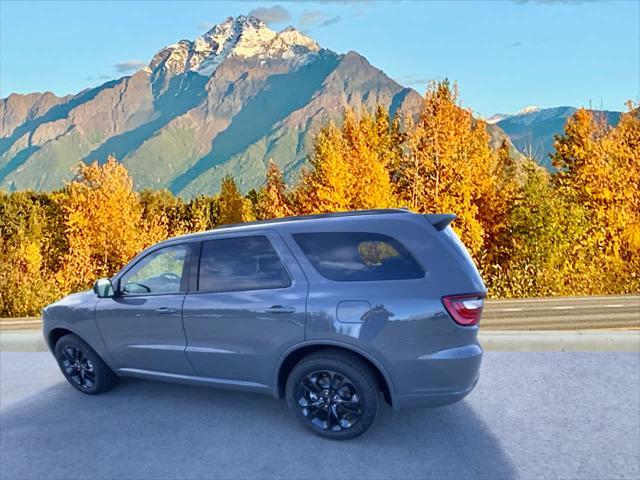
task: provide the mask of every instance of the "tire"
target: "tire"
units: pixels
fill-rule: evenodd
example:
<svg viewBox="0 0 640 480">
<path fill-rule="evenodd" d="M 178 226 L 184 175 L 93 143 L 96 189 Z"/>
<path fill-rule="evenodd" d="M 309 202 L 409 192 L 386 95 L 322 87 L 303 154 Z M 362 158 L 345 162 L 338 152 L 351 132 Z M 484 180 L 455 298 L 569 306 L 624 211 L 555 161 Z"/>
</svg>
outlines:
<svg viewBox="0 0 640 480">
<path fill-rule="evenodd" d="M 92 348 L 80 338 L 73 334 L 67 334 L 59 339 L 54 348 L 54 354 L 61 371 L 69 383 L 80 392 L 87 394 L 99 394 L 107 391 L 115 385 L 117 377 Z"/>
<path fill-rule="evenodd" d="M 286 385 L 286 400 L 291 413 L 309 429 L 320 436 L 331 439 L 351 439 L 365 433 L 375 421 L 379 406 L 379 388 L 375 377 L 369 366 L 356 355 L 341 351 L 327 349 L 310 355 L 302 359 L 293 369 L 288 377 Z"/>
</svg>

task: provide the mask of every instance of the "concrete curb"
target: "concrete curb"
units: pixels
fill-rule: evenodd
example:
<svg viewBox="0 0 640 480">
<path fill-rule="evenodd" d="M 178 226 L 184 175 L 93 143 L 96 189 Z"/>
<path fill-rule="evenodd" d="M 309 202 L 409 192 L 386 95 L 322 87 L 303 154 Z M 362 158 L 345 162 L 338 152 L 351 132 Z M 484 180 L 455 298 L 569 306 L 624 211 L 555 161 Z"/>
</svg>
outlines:
<svg viewBox="0 0 640 480">
<path fill-rule="evenodd" d="M 537 352 L 555 351 L 560 352 L 640 352 L 640 330 L 621 331 L 609 330 L 581 330 L 579 331 L 492 331 L 480 332 L 480 342 L 486 351 L 504 351 Z M 20 331 L 0 331 L 0 352 L 39 352 L 48 351 L 41 331 L 27 330 Z"/>
</svg>

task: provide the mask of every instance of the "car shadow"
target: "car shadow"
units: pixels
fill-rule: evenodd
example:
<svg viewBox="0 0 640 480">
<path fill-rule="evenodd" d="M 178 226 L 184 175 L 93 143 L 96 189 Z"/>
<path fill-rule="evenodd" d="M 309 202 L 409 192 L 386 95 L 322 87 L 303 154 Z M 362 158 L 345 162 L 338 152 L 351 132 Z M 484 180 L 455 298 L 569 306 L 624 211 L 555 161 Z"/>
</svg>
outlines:
<svg viewBox="0 0 640 480">
<path fill-rule="evenodd" d="M 284 402 L 266 396 L 180 385 L 125 379 L 113 391 L 94 397 L 84 395 L 61 382 L 3 409 L 0 424 L 0 468 L 3 478 L 98 478 L 113 477 L 136 478 L 258 478 L 290 477 L 337 478 L 514 478 L 518 474 L 491 429 L 478 415 L 469 400 L 438 409 L 410 410 L 396 414 L 384 403 L 377 422 L 367 434 L 351 441 L 330 441 L 311 434 L 290 415 Z"/>
</svg>

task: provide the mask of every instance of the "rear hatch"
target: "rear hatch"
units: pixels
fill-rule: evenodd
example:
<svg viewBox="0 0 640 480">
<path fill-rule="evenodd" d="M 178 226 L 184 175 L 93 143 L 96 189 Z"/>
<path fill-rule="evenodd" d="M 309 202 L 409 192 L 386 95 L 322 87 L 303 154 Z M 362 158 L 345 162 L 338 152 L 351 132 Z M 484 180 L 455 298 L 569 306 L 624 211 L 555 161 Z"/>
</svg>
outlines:
<svg viewBox="0 0 640 480">
<path fill-rule="evenodd" d="M 447 254 L 434 261 L 441 277 L 447 286 L 442 297 L 443 305 L 456 323 L 462 326 L 472 326 L 479 323 L 486 294 L 486 288 L 479 273 L 474 261 L 459 237 L 451 227 L 451 222 L 457 217 L 453 214 L 426 214 L 425 217 L 432 228 L 433 237 Z"/>
</svg>

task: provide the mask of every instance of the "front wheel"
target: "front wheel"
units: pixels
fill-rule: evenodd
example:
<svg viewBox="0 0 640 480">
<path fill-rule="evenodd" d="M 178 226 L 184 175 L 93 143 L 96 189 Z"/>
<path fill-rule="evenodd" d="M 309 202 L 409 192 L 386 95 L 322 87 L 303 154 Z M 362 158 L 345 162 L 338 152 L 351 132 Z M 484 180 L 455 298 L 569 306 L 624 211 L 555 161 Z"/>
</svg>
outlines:
<svg viewBox="0 0 640 480">
<path fill-rule="evenodd" d="M 54 355 L 63 374 L 69 383 L 78 390 L 87 394 L 96 394 L 104 392 L 110 389 L 115 385 L 117 378 L 111 370 L 88 344 L 74 334 L 68 334 L 59 339 L 54 348 Z"/>
<path fill-rule="evenodd" d="M 378 410 L 379 389 L 375 377 L 366 363 L 356 356 L 345 352 L 328 350 L 312 354 L 300 361 L 288 377 L 286 388 L 286 396 L 289 409 L 308 428 L 320 436 L 335 439 L 348 439 L 356 437 L 367 431 L 375 421 Z"/>
</svg>

